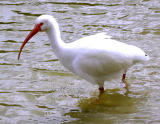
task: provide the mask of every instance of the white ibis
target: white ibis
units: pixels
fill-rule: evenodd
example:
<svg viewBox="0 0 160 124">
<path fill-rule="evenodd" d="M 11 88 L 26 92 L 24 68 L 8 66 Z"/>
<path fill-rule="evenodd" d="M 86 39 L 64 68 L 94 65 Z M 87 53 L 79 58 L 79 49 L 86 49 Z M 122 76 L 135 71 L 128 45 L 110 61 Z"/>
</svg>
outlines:
<svg viewBox="0 0 160 124">
<path fill-rule="evenodd" d="M 100 93 L 101 95 L 104 91 L 104 82 L 116 78 L 120 74 L 122 74 L 122 82 L 127 91 L 128 91 L 128 85 L 126 81 L 126 73 L 128 68 L 137 63 L 149 60 L 149 56 L 142 50 L 136 46 L 130 45 L 114 40 L 109 36 L 104 33 L 100 33 L 82 38 L 74 42 L 68 43 L 63 42 L 61 38 L 60 32 L 58 24 L 54 18 L 52 16 L 48 15 L 42 15 L 36 19 L 34 28 L 28 35 L 24 41 L 21 47 L 18 56 L 18 60 L 20 57 L 20 55 L 23 48 L 28 41 L 36 34 L 40 31 L 45 31 L 49 37 L 50 43 L 52 47 L 54 52 L 58 58 L 61 63 L 68 69 L 72 72 L 76 74 L 80 77 L 94 84 L 98 84 Z"/>
</svg>

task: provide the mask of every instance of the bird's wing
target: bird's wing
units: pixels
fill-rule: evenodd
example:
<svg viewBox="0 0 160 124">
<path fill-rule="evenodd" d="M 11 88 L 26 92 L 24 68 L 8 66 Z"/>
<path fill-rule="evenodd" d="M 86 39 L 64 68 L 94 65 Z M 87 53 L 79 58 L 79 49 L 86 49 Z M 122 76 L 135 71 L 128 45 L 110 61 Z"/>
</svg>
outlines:
<svg viewBox="0 0 160 124">
<path fill-rule="evenodd" d="M 73 66 L 75 71 L 79 73 L 85 73 L 89 75 L 96 76 L 100 76 L 111 75 L 120 71 L 126 68 L 128 68 L 127 65 L 128 67 L 131 63 L 130 59 L 124 56 L 120 55 L 116 53 L 103 51 L 104 50 L 91 50 L 89 51 L 85 51 L 81 54 L 76 56 L 73 62 Z"/>
<path fill-rule="evenodd" d="M 108 35 L 104 32 L 100 33 L 96 33 L 98 34 L 88 36 L 81 38 L 78 40 L 74 42 L 71 42 L 77 44 L 75 43 L 80 44 L 86 43 L 85 44 L 87 43 L 85 42 L 92 42 L 93 43 L 95 41 L 103 41 L 105 39 L 111 39 L 112 37 Z"/>
<path fill-rule="evenodd" d="M 88 49 L 93 49 L 106 50 L 111 51 L 116 50 L 114 51 L 119 51 L 119 52 L 124 50 L 125 46 L 126 48 L 130 45 L 124 44 L 126 43 L 119 42 L 113 39 L 111 39 L 111 36 L 107 35 L 105 34 L 107 33 L 99 33 L 97 34 L 88 36 L 80 39 L 74 42 L 68 44 L 68 46 L 72 48 L 73 49 L 85 48 Z"/>
<path fill-rule="evenodd" d="M 93 50 L 106 52 L 106 54 L 110 53 L 111 54 L 113 53 L 117 55 L 118 56 L 122 56 L 131 59 L 133 61 L 137 61 L 135 60 L 141 61 L 145 60 L 145 55 L 144 51 L 137 47 L 132 45 L 129 45 L 125 43 L 117 41 L 113 39 L 109 36 L 104 33 L 100 33 L 93 35 L 82 38 L 76 41 L 69 44 L 69 46 L 71 49 L 76 51 L 76 50 L 80 49 L 81 51 L 86 50 L 91 51 Z"/>
</svg>

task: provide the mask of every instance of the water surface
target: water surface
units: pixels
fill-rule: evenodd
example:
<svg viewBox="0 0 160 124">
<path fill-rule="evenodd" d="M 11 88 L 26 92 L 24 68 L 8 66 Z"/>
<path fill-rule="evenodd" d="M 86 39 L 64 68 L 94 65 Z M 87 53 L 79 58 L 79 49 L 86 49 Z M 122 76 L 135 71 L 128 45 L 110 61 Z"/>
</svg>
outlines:
<svg viewBox="0 0 160 124">
<path fill-rule="evenodd" d="M 41 123 L 57 124 L 61 123 L 70 124 L 93 124 L 99 123 L 103 124 L 110 123 L 120 123 L 122 124 L 129 123 L 133 124 L 160 123 L 160 75 L 159 68 L 160 70 L 160 56 L 159 51 L 160 45 L 159 41 L 160 37 L 160 27 L 159 23 L 160 17 L 160 2 L 156 0 L 136 0 L 132 1 L 122 0 L 114 0 L 110 1 L 102 0 L 85 0 L 87 1 L 79 0 L 58 0 L 54 1 L 48 0 L 36 0 L 32 1 L 18 0 L 11 1 L 7 0 L 0 0 L 0 35 L 1 33 L 0 42 L 0 107 L 0 123 L 32 124 Z M 144 64 L 136 65 L 128 70 L 128 80 L 130 83 L 130 93 L 126 95 L 118 80 L 114 80 L 105 84 L 106 91 L 104 95 L 98 99 L 98 87 L 83 80 L 71 73 L 61 65 L 52 51 L 45 33 L 40 33 L 33 38 L 25 47 L 21 56 L 21 61 L 16 60 L 19 48 L 24 39 L 34 25 L 34 21 L 40 14 L 49 14 L 54 16 L 58 20 L 62 35 L 62 39 L 66 42 L 71 42 L 82 37 L 101 32 L 106 32 L 115 39 L 123 42 L 135 45 L 141 48 L 150 55 L 150 61 Z"/>
</svg>

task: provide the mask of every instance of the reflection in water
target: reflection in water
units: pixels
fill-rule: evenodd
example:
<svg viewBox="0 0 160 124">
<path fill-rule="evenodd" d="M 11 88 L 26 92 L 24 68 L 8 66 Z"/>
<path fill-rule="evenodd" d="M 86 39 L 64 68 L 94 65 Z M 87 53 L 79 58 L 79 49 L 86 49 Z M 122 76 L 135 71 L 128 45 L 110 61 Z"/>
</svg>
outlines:
<svg viewBox="0 0 160 124">
<path fill-rule="evenodd" d="M 77 124 L 84 123 L 88 124 L 97 123 L 114 123 L 119 122 L 121 117 L 124 119 L 128 119 L 129 117 L 129 115 L 133 115 L 137 113 L 139 111 L 138 108 L 139 104 L 140 106 L 140 101 L 143 100 L 144 102 L 145 98 L 143 96 L 139 97 L 136 97 L 133 92 L 127 95 L 121 94 L 120 90 L 118 89 L 107 89 L 103 95 L 97 98 L 98 97 L 93 97 L 86 99 L 81 99 L 78 104 L 78 105 L 80 109 L 78 112 L 78 110 L 74 111 L 71 111 L 65 114 L 77 119 L 78 120 L 71 122 L 66 123 L 69 124 Z"/>
</svg>

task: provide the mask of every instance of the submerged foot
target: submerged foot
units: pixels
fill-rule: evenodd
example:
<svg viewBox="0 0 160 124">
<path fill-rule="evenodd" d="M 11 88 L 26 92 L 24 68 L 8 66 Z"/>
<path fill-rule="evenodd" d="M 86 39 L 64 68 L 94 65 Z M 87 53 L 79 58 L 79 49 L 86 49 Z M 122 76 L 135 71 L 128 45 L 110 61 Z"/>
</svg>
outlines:
<svg viewBox="0 0 160 124">
<path fill-rule="evenodd" d="M 126 79 L 124 79 L 123 81 L 122 79 L 123 87 L 127 90 L 125 91 L 129 91 L 129 87 L 128 83 Z"/>
</svg>

